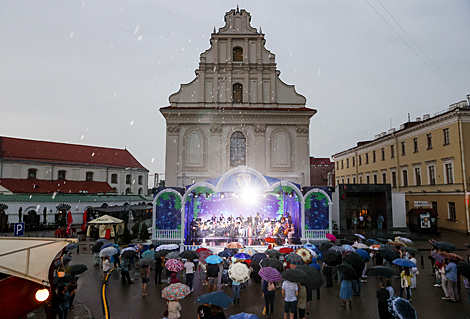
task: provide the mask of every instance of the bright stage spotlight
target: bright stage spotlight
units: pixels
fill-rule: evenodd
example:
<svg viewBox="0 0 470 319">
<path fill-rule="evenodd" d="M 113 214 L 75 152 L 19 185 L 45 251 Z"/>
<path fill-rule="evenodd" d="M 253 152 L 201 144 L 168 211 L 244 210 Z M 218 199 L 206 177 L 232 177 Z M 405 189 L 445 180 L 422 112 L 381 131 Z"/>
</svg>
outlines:
<svg viewBox="0 0 470 319">
<path fill-rule="evenodd" d="M 256 189 L 252 189 L 248 188 L 242 191 L 241 194 L 242 199 L 249 205 L 253 204 L 257 202 L 260 195 Z"/>
</svg>

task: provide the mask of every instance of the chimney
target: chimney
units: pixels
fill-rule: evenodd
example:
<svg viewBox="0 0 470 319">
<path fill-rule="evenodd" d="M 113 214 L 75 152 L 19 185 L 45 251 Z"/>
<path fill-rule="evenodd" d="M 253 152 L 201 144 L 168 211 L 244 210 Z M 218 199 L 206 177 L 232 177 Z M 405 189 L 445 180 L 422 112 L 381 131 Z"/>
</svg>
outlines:
<svg viewBox="0 0 470 319">
<path fill-rule="evenodd" d="M 426 120 L 430 118 L 430 114 L 424 114 L 423 116 L 423 120 Z"/>
</svg>

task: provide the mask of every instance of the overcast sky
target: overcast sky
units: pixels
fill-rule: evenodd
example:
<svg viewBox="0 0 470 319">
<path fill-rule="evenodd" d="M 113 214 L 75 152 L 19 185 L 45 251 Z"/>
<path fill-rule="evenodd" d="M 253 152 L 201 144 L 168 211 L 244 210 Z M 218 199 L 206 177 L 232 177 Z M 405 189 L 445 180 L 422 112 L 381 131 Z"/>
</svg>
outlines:
<svg viewBox="0 0 470 319">
<path fill-rule="evenodd" d="M 224 14 L 238 4 L 234 1 L 170 1 L 102 0 L 98 1 L 4 0 L 0 2 L 0 135 L 5 136 L 127 149 L 152 173 L 164 173 L 165 149 L 165 121 L 158 108 L 168 106 L 168 97 L 179 90 L 180 84 L 193 81 L 199 61 L 199 54 L 208 49 L 211 31 L 224 26 Z M 311 157 L 327 157 L 355 145 L 357 141 L 371 139 L 374 135 L 405 122 L 409 112 L 412 119 L 446 109 L 448 105 L 465 99 L 470 90 L 470 2 L 466 0 L 456 1 L 428 0 L 284 1 L 268 1 L 237 3 L 252 14 L 252 27 L 261 27 L 266 39 L 266 48 L 275 54 L 281 79 L 307 98 L 307 106 L 318 110 L 310 125 Z"/>
</svg>

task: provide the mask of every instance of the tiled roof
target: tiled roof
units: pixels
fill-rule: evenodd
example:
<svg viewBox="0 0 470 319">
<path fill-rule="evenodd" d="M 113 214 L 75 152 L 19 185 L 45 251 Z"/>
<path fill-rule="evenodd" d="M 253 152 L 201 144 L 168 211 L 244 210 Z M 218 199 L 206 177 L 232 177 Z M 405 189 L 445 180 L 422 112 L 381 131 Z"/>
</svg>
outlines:
<svg viewBox="0 0 470 319">
<path fill-rule="evenodd" d="M 68 194 L 78 194 L 86 192 L 90 194 L 103 193 L 109 193 L 114 192 L 113 188 L 106 182 L 90 181 L 80 181 L 58 180 L 49 180 L 27 179 L 0 179 L 0 185 L 7 189 L 13 193 L 28 193 L 45 194 L 49 193 L 51 194 L 58 192 Z"/>
<path fill-rule="evenodd" d="M 91 146 L 32 140 L 7 137 L 0 137 L 0 159 L 7 159 L 32 161 L 89 165 L 99 165 L 111 167 L 136 168 L 147 169 L 139 163 L 128 150 Z"/>
<path fill-rule="evenodd" d="M 43 202 L 67 203 L 90 202 L 102 203 L 107 203 L 107 204 L 115 202 L 128 202 L 130 201 L 135 202 L 148 201 L 145 197 L 137 195 L 127 196 L 129 195 L 101 195 L 79 194 L 61 194 L 59 193 L 55 195 L 53 194 L 16 194 L 10 195 L 0 194 L 0 203 L 28 202 L 37 203 Z"/>
</svg>

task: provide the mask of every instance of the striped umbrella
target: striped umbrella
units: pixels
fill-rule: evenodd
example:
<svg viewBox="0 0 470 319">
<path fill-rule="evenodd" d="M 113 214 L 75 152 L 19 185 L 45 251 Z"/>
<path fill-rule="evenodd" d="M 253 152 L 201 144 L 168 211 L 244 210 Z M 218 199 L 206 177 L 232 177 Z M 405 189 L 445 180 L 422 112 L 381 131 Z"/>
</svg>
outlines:
<svg viewBox="0 0 470 319">
<path fill-rule="evenodd" d="M 238 248 L 236 249 L 244 248 L 244 246 L 240 243 L 236 242 L 232 242 L 228 244 L 227 243 L 226 248 Z"/>
<path fill-rule="evenodd" d="M 304 261 L 301 256 L 298 255 L 294 253 L 290 253 L 285 256 L 285 261 L 291 264 L 295 265 L 299 265 L 304 264 Z"/>
<path fill-rule="evenodd" d="M 162 290 L 162 298 L 172 301 L 173 300 L 179 300 L 184 298 L 190 294 L 190 289 L 187 285 L 180 283 L 176 283 L 168 286 Z"/>
<path fill-rule="evenodd" d="M 183 269 L 184 267 L 182 262 L 176 259 L 170 259 L 165 263 L 165 267 L 169 270 L 175 272 L 177 272 Z"/>
<path fill-rule="evenodd" d="M 276 269 L 272 267 L 265 267 L 260 269 L 259 273 L 258 273 L 260 277 L 269 282 L 274 282 L 278 281 L 282 279 L 280 272 Z"/>
</svg>

